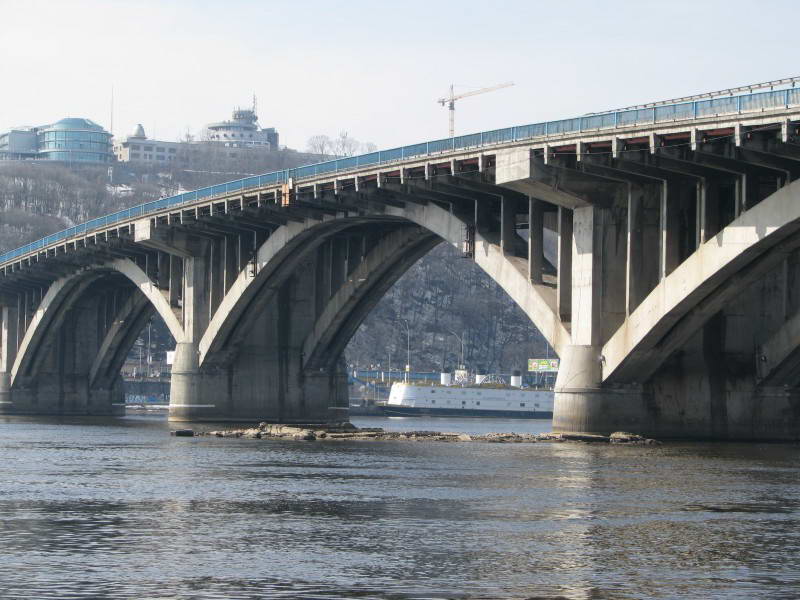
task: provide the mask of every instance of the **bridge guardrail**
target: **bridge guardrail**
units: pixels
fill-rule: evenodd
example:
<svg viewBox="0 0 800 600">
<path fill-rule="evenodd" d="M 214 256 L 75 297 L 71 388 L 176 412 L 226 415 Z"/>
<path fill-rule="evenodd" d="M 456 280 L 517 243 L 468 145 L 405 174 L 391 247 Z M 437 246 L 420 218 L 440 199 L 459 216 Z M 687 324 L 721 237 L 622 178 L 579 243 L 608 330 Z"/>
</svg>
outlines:
<svg viewBox="0 0 800 600">
<path fill-rule="evenodd" d="M 581 117 L 518 126 L 430 141 L 263 174 L 203 188 L 131 207 L 61 231 L 0 255 L 0 264 L 63 240 L 88 233 L 128 219 L 153 213 L 171 207 L 231 192 L 261 187 L 265 185 L 286 182 L 291 178 L 299 179 L 361 167 L 391 163 L 401 160 L 468 148 L 476 148 L 507 142 L 521 141 L 549 135 L 618 128 L 619 127 L 689 120 L 705 117 L 759 111 L 800 105 L 800 88 L 786 89 L 679 103 L 648 108 L 586 115 Z"/>
</svg>

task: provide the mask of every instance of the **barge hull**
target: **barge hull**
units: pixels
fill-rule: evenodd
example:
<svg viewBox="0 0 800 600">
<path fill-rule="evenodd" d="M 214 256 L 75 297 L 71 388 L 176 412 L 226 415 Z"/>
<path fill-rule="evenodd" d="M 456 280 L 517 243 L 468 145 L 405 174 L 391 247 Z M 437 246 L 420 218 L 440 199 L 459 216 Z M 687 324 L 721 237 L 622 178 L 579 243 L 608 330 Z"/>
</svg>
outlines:
<svg viewBox="0 0 800 600">
<path fill-rule="evenodd" d="M 483 417 L 525 419 L 552 419 L 553 411 L 522 411 L 516 410 L 512 411 L 500 410 L 480 410 L 453 408 L 441 408 L 413 407 L 392 405 L 392 406 L 381 406 L 384 416 L 422 416 L 445 417 L 460 417 L 479 418 Z"/>
</svg>

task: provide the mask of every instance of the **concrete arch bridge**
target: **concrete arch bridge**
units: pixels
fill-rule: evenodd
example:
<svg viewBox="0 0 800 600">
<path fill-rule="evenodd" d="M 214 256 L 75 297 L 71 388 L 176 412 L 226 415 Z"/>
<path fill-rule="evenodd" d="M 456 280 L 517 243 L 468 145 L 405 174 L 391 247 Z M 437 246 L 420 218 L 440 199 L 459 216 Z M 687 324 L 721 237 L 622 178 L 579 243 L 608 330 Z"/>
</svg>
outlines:
<svg viewBox="0 0 800 600">
<path fill-rule="evenodd" d="M 800 92 L 794 89 L 728 98 L 675 104 L 462 136 L 245 179 L 135 207 L 70 229 L 0 256 L 0 414 L 113 414 L 123 401 L 119 370 L 129 348 L 154 310 L 163 318 L 177 342 L 169 418 L 178 421 L 230 421 L 327 422 L 347 419 L 347 388 L 341 354 L 354 331 L 387 289 L 417 260 L 442 240 L 459 248 L 493 278 L 525 312 L 563 360 L 557 382 L 554 427 L 559 430 L 607 433 L 620 428 L 660 437 L 712 437 L 728 439 L 797 439 L 800 427 Z M 544 237 L 556 239 L 557 255 L 544 258 Z"/>
</svg>

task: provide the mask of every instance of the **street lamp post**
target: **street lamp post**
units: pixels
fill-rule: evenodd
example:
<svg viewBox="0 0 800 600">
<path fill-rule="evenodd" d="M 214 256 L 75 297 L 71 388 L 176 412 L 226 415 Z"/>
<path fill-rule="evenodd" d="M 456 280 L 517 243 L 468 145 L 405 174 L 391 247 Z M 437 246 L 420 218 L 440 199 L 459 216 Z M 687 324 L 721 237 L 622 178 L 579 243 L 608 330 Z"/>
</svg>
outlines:
<svg viewBox="0 0 800 600">
<path fill-rule="evenodd" d="M 462 332 L 462 336 L 460 336 L 452 330 L 448 330 L 459 340 L 461 348 L 461 358 L 459 368 L 464 369 L 464 332 Z"/>
<path fill-rule="evenodd" d="M 410 329 L 409 324 L 407 319 L 402 319 L 406 327 L 407 331 L 407 361 L 405 371 L 405 382 L 408 383 L 410 372 Z"/>
</svg>

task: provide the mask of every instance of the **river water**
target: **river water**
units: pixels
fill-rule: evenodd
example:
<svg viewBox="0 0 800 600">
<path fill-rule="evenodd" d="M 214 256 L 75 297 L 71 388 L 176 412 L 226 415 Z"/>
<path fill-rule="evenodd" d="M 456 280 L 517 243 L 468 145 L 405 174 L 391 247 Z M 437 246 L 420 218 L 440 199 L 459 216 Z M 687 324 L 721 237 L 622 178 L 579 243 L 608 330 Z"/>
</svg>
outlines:
<svg viewBox="0 0 800 600">
<path fill-rule="evenodd" d="M 0 420 L 0 598 L 394 598 L 800 598 L 800 446 L 679 443 L 642 447 L 571 444 L 520 444 L 405 442 L 302 442 L 170 437 L 163 416 L 131 416 L 113 420 Z M 404 429 L 540 432 L 549 430 L 550 422 L 532 421 L 357 418 L 356 425 Z"/>
</svg>

